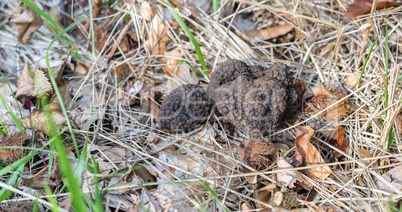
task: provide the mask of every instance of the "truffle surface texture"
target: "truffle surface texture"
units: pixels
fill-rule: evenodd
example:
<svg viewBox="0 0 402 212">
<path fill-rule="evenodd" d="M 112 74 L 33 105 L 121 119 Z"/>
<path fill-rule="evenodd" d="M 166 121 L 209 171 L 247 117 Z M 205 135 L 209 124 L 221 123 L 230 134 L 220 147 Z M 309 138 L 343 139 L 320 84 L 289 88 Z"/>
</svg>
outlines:
<svg viewBox="0 0 402 212">
<path fill-rule="evenodd" d="M 253 135 L 266 135 L 274 132 L 283 117 L 293 114 L 299 107 L 301 100 L 301 93 L 299 89 L 294 86 L 291 77 L 288 72 L 288 68 L 285 64 L 279 63 L 275 63 L 268 68 L 261 66 L 248 66 L 244 62 L 237 60 L 228 60 L 218 66 L 216 70 L 211 76 L 211 80 L 208 89 L 208 93 L 215 104 L 220 113 L 246 134 Z"/>
<path fill-rule="evenodd" d="M 167 127 L 175 132 L 188 132 L 193 130 L 197 128 L 205 122 L 210 114 L 212 105 L 207 93 L 201 86 L 188 84 L 179 87 L 170 92 L 161 105 L 159 117 L 161 122 L 162 126 Z"/>
</svg>

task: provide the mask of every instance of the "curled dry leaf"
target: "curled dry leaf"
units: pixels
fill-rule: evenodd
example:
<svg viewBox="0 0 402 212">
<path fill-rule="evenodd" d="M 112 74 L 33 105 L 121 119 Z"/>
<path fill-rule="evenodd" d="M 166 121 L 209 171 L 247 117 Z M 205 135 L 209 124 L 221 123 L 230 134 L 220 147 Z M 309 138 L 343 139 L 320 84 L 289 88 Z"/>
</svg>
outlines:
<svg viewBox="0 0 402 212">
<path fill-rule="evenodd" d="M 354 110 L 354 107 L 350 104 L 348 98 L 342 101 L 338 101 L 346 96 L 346 94 L 340 93 L 335 94 L 326 88 L 322 84 L 320 87 L 316 87 L 312 88 L 314 96 L 307 104 L 306 112 L 311 112 L 315 114 L 320 112 L 320 119 L 332 123 L 346 117 L 348 113 Z"/>
<path fill-rule="evenodd" d="M 21 147 L 29 141 L 29 137 L 26 136 L 20 133 L 14 133 L 16 134 L 5 136 L 0 138 L 0 147 Z M 3 148 L 5 149 L 0 149 L 0 159 L 7 162 L 14 162 L 20 159 L 25 156 L 26 156 L 27 152 L 21 149 L 11 148 Z"/>
<path fill-rule="evenodd" d="M 296 181 L 302 182 L 304 180 L 303 179 L 298 171 L 294 170 L 286 170 L 288 171 L 278 172 L 276 176 L 277 178 L 277 182 L 280 184 L 290 188 L 295 188 L 295 185 Z M 290 164 L 288 162 L 285 158 L 280 155 L 279 155 L 277 160 L 277 164 L 278 170 L 285 169 L 290 169 L 294 167 Z"/>
<path fill-rule="evenodd" d="M 23 95 L 31 97 L 38 97 L 46 95 L 53 89 L 44 72 L 33 65 L 26 63 L 19 78 L 18 77 L 17 84 L 18 88 L 16 93 L 16 97 Z"/>
<path fill-rule="evenodd" d="M 402 165 L 400 165 L 396 167 L 383 174 L 382 177 L 385 181 L 389 182 L 389 185 L 386 184 L 386 183 L 379 179 L 377 181 L 377 187 L 381 190 L 394 193 L 396 189 L 396 191 L 402 191 Z"/>
<path fill-rule="evenodd" d="M 161 18 L 157 15 L 156 14 L 150 23 L 150 29 L 148 35 L 148 39 L 145 44 L 146 49 L 150 52 L 151 55 L 162 55 L 167 51 L 166 46 L 167 41 L 168 42 L 169 38 L 167 34 L 167 29 L 168 29 L 166 25 Z"/>
<path fill-rule="evenodd" d="M 304 166 L 313 166 L 312 168 L 308 169 L 304 171 L 307 176 L 314 178 L 325 179 L 333 172 L 328 166 L 324 166 L 314 167 L 315 166 L 324 164 L 325 162 L 321 156 L 319 152 L 316 147 L 309 142 L 314 132 L 314 131 L 310 126 L 304 127 L 301 126 L 296 128 L 296 134 L 298 135 L 295 142 L 296 148 L 296 153 L 302 158 L 301 165 Z"/>
<path fill-rule="evenodd" d="M 18 15 L 16 15 L 12 18 L 11 22 L 14 23 L 15 27 L 18 32 L 18 41 L 23 42 L 21 43 L 27 44 L 32 37 L 34 32 L 36 32 L 43 23 L 41 16 L 28 6 L 22 3 L 21 3 L 16 13 Z"/>
<path fill-rule="evenodd" d="M 372 8 L 373 0 L 354 0 L 353 4 L 349 6 L 346 12 L 345 11 L 345 16 L 352 19 L 369 12 Z M 377 2 L 376 9 L 383 9 L 387 7 L 402 5 L 401 1 L 393 0 L 376 0 L 376 4 Z"/>
<path fill-rule="evenodd" d="M 278 37 L 286 34 L 290 32 L 293 28 L 294 27 L 290 24 L 287 24 L 283 25 L 274 27 L 270 27 L 259 30 L 250 31 L 246 33 L 247 36 L 253 39 L 258 42 L 258 41 L 262 41 Z"/>
<path fill-rule="evenodd" d="M 328 138 L 327 137 L 327 142 L 333 146 L 337 148 L 343 152 L 346 152 L 348 148 L 348 141 L 345 136 L 345 130 L 342 126 L 338 126 L 333 130 L 332 130 Z M 335 150 L 334 155 L 337 159 L 338 158 L 344 155 L 340 152 Z"/>
</svg>

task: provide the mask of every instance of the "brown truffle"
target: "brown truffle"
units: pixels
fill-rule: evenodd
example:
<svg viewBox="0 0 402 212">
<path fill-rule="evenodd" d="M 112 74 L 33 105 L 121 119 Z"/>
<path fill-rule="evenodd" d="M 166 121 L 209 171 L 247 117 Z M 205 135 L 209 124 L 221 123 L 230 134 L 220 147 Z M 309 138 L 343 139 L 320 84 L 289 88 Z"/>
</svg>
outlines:
<svg viewBox="0 0 402 212">
<path fill-rule="evenodd" d="M 160 108 L 160 112 L 159 116 L 161 121 L 162 126 L 167 127 L 175 132 L 187 132 L 195 129 L 204 123 L 207 119 L 209 114 L 210 114 L 212 105 L 208 95 L 202 87 L 195 85 L 184 85 L 177 88 L 170 92 L 163 102 Z"/>
<path fill-rule="evenodd" d="M 220 113 L 227 118 L 242 131 L 250 135 L 265 135 L 274 132 L 283 117 L 293 114 L 299 106 L 301 101 L 301 92 L 293 84 L 286 65 L 279 63 L 275 63 L 269 68 L 258 66 L 247 66 L 244 62 L 237 60 L 228 60 L 218 66 L 217 70 L 211 75 L 211 81 L 208 88 L 208 92 L 211 98 L 215 103 Z"/>
</svg>

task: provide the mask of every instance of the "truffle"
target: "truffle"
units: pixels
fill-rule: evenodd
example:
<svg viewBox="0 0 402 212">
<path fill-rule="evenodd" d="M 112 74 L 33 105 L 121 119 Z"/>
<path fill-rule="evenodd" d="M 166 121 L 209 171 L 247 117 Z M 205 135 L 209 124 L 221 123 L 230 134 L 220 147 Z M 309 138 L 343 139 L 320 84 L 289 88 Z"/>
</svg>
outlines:
<svg viewBox="0 0 402 212">
<path fill-rule="evenodd" d="M 299 107 L 301 100 L 301 91 L 293 85 L 286 65 L 281 63 L 274 63 L 271 67 L 267 68 L 262 66 L 248 66 L 244 62 L 237 60 L 228 60 L 218 66 L 216 70 L 211 76 L 211 80 L 208 88 L 208 92 L 212 100 L 214 101 L 219 112 L 241 130 L 245 133 L 251 135 L 266 135 L 274 132 L 283 117 L 293 114 Z"/>
<path fill-rule="evenodd" d="M 162 126 L 167 127 L 175 132 L 187 132 L 195 129 L 204 123 L 207 119 L 211 111 L 212 104 L 205 90 L 200 86 L 187 84 L 189 85 L 183 85 L 177 88 L 170 92 L 161 105 L 159 117 L 161 122 Z"/>
</svg>

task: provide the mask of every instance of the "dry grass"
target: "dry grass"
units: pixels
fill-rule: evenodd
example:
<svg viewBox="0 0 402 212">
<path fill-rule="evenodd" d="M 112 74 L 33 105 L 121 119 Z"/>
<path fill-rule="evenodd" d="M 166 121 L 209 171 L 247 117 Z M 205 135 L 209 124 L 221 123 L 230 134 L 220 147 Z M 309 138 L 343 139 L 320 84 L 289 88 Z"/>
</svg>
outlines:
<svg viewBox="0 0 402 212">
<path fill-rule="evenodd" d="M 213 72 L 218 64 L 230 58 L 243 60 L 250 64 L 268 65 L 276 61 L 287 63 L 297 81 L 304 82 L 308 90 L 322 83 L 342 89 L 357 109 L 347 117 L 317 129 L 312 141 L 335 174 L 324 180 L 312 179 L 303 175 L 305 181 L 313 185 L 311 190 L 298 195 L 287 188 L 282 188 L 288 201 L 312 210 L 359 211 L 390 211 L 390 200 L 398 202 L 402 195 L 402 191 L 387 192 L 377 188 L 377 180 L 388 170 L 402 164 L 402 139 L 395 132 L 395 142 L 388 148 L 388 132 L 394 124 L 395 115 L 401 111 L 398 102 L 402 97 L 401 88 L 396 79 L 401 75 L 402 43 L 402 6 L 352 20 L 343 16 L 344 11 L 352 1 L 270 1 L 222 0 L 218 11 L 214 14 L 195 8 L 196 16 L 183 16 L 199 44 L 209 69 Z M 129 30 L 135 31 L 138 43 L 137 47 L 107 62 L 108 52 L 106 45 L 100 52 L 87 48 L 90 38 L 76 39 L 75 35 L 68 35 L 81 54 L 82 60 L 91 64 L 89 71 L 85 76 L 70 73 L 67 79 L 74 82 L 72 106 L 85 92 L 94 103 L 94 115 L 97 119 L 90 132 L 90 154 L 94 154 L 102 163 L 101 183 L 106 192 L 104 203 L 110 211 L 119 210 L 126 211 L 130 207 L 147 207 L 150 211 L 171 210 L 185 211 L 200 210 L 223 210 L 221 204 L 234 211 L 241 210 L 245 201 L 254 204 L 259 202 L 256 189 L 275 182 L 278 171 L 275 156 L 271 165 L 263 170 L 256 170 L 245 163 L 238 154 L 242 134 L 227 135 L 218 122 L 191 133 L 176 135 L 161 132 L 151 119 L 154 114 L 141 110 L 141 105 L 148 100 L 160 105 L 160 98 L 153 94 L 139 95 L 135 105 L 126 107 L 115 97 L 121 94 L 130 95 L 124 89 L 127 82 L 140 81 L 153 92 L 166 94 L 166 84 L 169 77 L 160 69 L 165 66 L 159 59 L 165 55 L 152 55 L 144 48 L 150 24 L 142 18 L 139 4 L 127 4 L 117 1 L 106 7 L 113 8 L 95 20 L 95 25 L 107 22 L 110 33 L 106 42 L 111 47 L 129 21 Z M 28 45 L 17 43 L 16 36 L 0 29 L 0 66 L 10 82 L 15 82 L 26 61 L 43 65 L 46 49 L 53 35 L 44 24 Z M 294 25 L 296 38 L 285 43 L 278 38 L 267 41 L 247 43 L 238 36 L 242 34 L 237 19 L 244 17 L 249 13 L 256 30 L 285 23 Z M 185 60 L 201 70 L 193 45 L 187 38 L 181 28 L 167 21 L 169 38 L 167 50 L 178 49 Z M 325 142 L 329 132 L 336 124 L 345 127 L 349 148 L 341 159 L 335 159 L 327 150 L 334 147 Z M 375 44 L 362 78 L 360 89 L 343 87 L 343 83 L 349 75 L 359 75 L 376 35 L 379 39 Z M 21 185 L 17 187 L 20 192 L 2 203 L 32 199 L 34 195 L 44 196 L 44 192 Z M 149 172 L 157 177 L 157 181 L 146 185 L 140 182 L 141 174 L 130 172 L 117 173 L 131 168 L 140 164 L 145 164 Z M 129 62 L 135 68 L 134 72 L 117 81 L 111 73 L 113 66 Z M 4 0 L 0 5 L 2 20 L 14 10 L 18 2 Z M 385 77 L 385 26 L 387 22 L 389 33 L 389 74 Z M 167 14 L 163 0 L 146 0 L 156 11 L 156 15 Z M 93 175 L 86 171 L 83 177 L 83 192 L 92 193 Z M 300 126 L 316 122 L 318 115 L 300 113 L 295 116 L 301 120 Z M 45 166 L 43 162 L 36 165 L 32 162 L 27 164 L 26 177 L 30 177 Z M 52 46 L 55 57 L 61 57 L 70 49 L 60 42 Z M 297 125 L 283 123 L 277 134 L 290 135 Z M 59 1 L 32 1 L 38 5 L 46 5 L 51 8 L 58 8 Z M 84 13 L 74 2 L 74 13 L 66 14 L 77 19 Z M 290 161 L 294 160 L 295 147 L 281 153 Z M 75 131 L 82 146 L 86 132 L 84 127 Z M 57 196 L 60 203 L 65 199 L 65 191 L 58 186 L 54 193 L 61 191 Z M 388 78 L 388 108 L 384 100 L 385 78 Z M 3 20 L 1 26 L 14 33 L 12 25 Z M 117 149 L 122 149 L 124 158 L 116 156 Z M 144 117 L 151 117 L 145 125 L 139 121 Z M 199 181 L 206 182 L 211 191 L 202 186 Z M 365 149 L 372 156 L 362 155 L 361 149 Z M 206 86 L 209 80 L 201 79 L 201 85 Z M 377 125 L 372 122 L 380 119 L 383 125 Z M 262 202 L 268 209 L 275 206 Z M 44 159 L 48 153 L 44 152 L 40 156 Z M 299 167 L 292 170 L 302 170 L 306 167 Z M 224 142 L 215 140 L 219 136 Z M 372 120 L 370 129 L 367 122 Z M 213 198 L 213 192 L 219 201 Z M 87 109 L 83 114 L 90 114 Z M 90 32 L 84 31 L 87 37 Z M 150 185 L 159 186 L 153 189 Z M 123 52 L 118 48 L 115 52 Z"/>
</svg>

